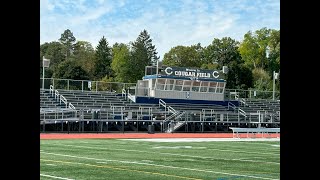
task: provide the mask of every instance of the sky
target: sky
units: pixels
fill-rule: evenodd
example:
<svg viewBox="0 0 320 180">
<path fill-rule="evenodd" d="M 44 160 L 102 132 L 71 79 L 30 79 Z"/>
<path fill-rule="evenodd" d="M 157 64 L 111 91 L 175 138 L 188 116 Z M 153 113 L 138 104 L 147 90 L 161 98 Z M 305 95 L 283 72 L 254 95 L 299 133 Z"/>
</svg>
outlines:
<svg viewBox="0 0 320 180">
<path fill-rule="evenodd" d="M 46 42 L 58 41 L 62 33 L 69 28 L 78 42 L 78 40 L 90 42 L 94 48 L 98 45 L 99 40 L 104 36 L 111 47 L 115 42 L 128 44 L 136 40 L 141 31 L 146 30 L 150 35 L 153 44 L 156 48 L 161 61 L 165 53 L 169 52 L 171 48 L 179 45 L 188 46 L 200 43 L 202 47 L 208 46 L 216 38 L 230 37 L 241 42 L 245 33 L 249 31 L 254 31 L 264 28 L 280 30 L 280 0 L 40 0 L 40 45 Z"/>
</svg>

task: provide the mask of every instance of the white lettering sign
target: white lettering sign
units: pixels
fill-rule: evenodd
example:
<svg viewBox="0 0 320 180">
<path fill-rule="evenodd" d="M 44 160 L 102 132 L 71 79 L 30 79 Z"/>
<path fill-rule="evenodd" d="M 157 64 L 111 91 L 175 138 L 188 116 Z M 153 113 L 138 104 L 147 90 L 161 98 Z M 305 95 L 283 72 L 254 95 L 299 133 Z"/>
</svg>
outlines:
<svg viewBox="0 0 320 180">
<path fill-rule="evenodd" d="M 218 78 L 219 76 L 219 75 L 218 71 L 214 71 L 212 74 L 212 75 L 214 78 Z M 215 75 L 216 72 L 217 75 Z"/>
<path fill-rule="evenodd" d="M 182 76 L 186 77 L 201 78 L 219 78 L 219 72 L 217 71 L 210 72 L 209 70 L 191 69 L 179 70 L 176 68 L 166 67 L 164 71 L 166 75 Z"/>
<path fill-rule="evenodd" d="M 167 75 L 171 75 L 172 73 L 172 68 L 171 67 L 167 67 L 165 70 L 165 72 Z"/>
</svg>

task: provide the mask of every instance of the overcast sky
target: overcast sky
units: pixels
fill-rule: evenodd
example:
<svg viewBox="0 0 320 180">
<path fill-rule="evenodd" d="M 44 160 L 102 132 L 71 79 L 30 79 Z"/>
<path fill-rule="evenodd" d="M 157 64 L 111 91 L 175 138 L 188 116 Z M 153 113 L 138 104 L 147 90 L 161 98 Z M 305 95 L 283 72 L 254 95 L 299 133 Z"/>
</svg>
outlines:
<svg viewBox="0 0 320 180">
<path fill-rule="evenodd" d="M 280 29 L 280 0 L 40 0 L 40 44 L 58 40 L 65 29 L 70 29 L 77 40 L 89 41 L 95 49 L 102 36 L 105 36 L 111 47 L 115 42 L 128 44 L 131 41 L 135 41 L 139 34 L 144 28 L 150 34 L 161 60 L 163 59 L 163 55 L 173 47 L 180 45 L 190 46 L 194 44 L 201 43 L 202 47 L 208 46 L 214 38 L 230 37 L 242 42 L 243 35 L 249 31 L 254 31 L 266 27 L 270 29 Z"/>
</svg>

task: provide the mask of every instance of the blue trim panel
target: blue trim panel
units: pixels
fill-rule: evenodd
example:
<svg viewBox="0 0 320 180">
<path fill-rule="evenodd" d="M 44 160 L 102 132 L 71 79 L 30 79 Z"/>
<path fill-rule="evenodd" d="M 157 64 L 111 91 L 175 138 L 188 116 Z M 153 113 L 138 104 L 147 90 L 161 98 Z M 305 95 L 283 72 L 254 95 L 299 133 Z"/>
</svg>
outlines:
<svg viewBox="0 0 320 180">
<path fill-rule="evenodd" d="M 188 77 L 180 77 L 174 76 L 158 75 L 147 75 L 142 78 L 143 80 L 148 79 L 154 79 L 161 78 L 174 79 L 189 80 L 191 79 Z M 221 82 L 225 82 L 225 80 L 221 79 L 209 79 L 201 78 L 197 78 L 197 80 L 202 81 L 206 81 Z"/>
<path fill-rule="evenodd" d="M 234 104 L 234 105 L 238 107 L 239 105 L 239 101 L 234 100 L 226 101 L 215 101 L 199 100 L 195 100 L 177 99 L 169 99 L 161 98 L 164 102 L 169 103 L 181 103 L 198 104 L 213 104 L 217 105 L 228 106 L 228 102 L 230 102 Z M 159 98 L 147 97 L 138 97 L 140 96 L 136 97 L 136 103 L 144 103 L 155 104 L 159 104 Z"/>
</svg>

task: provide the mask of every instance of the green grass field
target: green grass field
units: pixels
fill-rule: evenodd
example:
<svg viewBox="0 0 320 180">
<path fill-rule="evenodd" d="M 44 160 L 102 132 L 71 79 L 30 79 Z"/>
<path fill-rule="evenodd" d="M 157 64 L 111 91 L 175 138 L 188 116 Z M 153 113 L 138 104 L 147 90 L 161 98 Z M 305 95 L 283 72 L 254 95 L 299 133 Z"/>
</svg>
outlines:
<svg viewBox="0 0 320 180">
<path fill-rule="evenodd" d="M 212 180 L 270 179 L 280 179 L 280 141 L 228 142 L 156 142 L 136 141 L 116 139 L 82 139 L 70 140 L 41 140 L 40 149 L 40 180 L 62 179 L 67 180 L 100 180 L 105 179 L 120 180 L 148 180 L 199 179 Z"/>
</svg>

